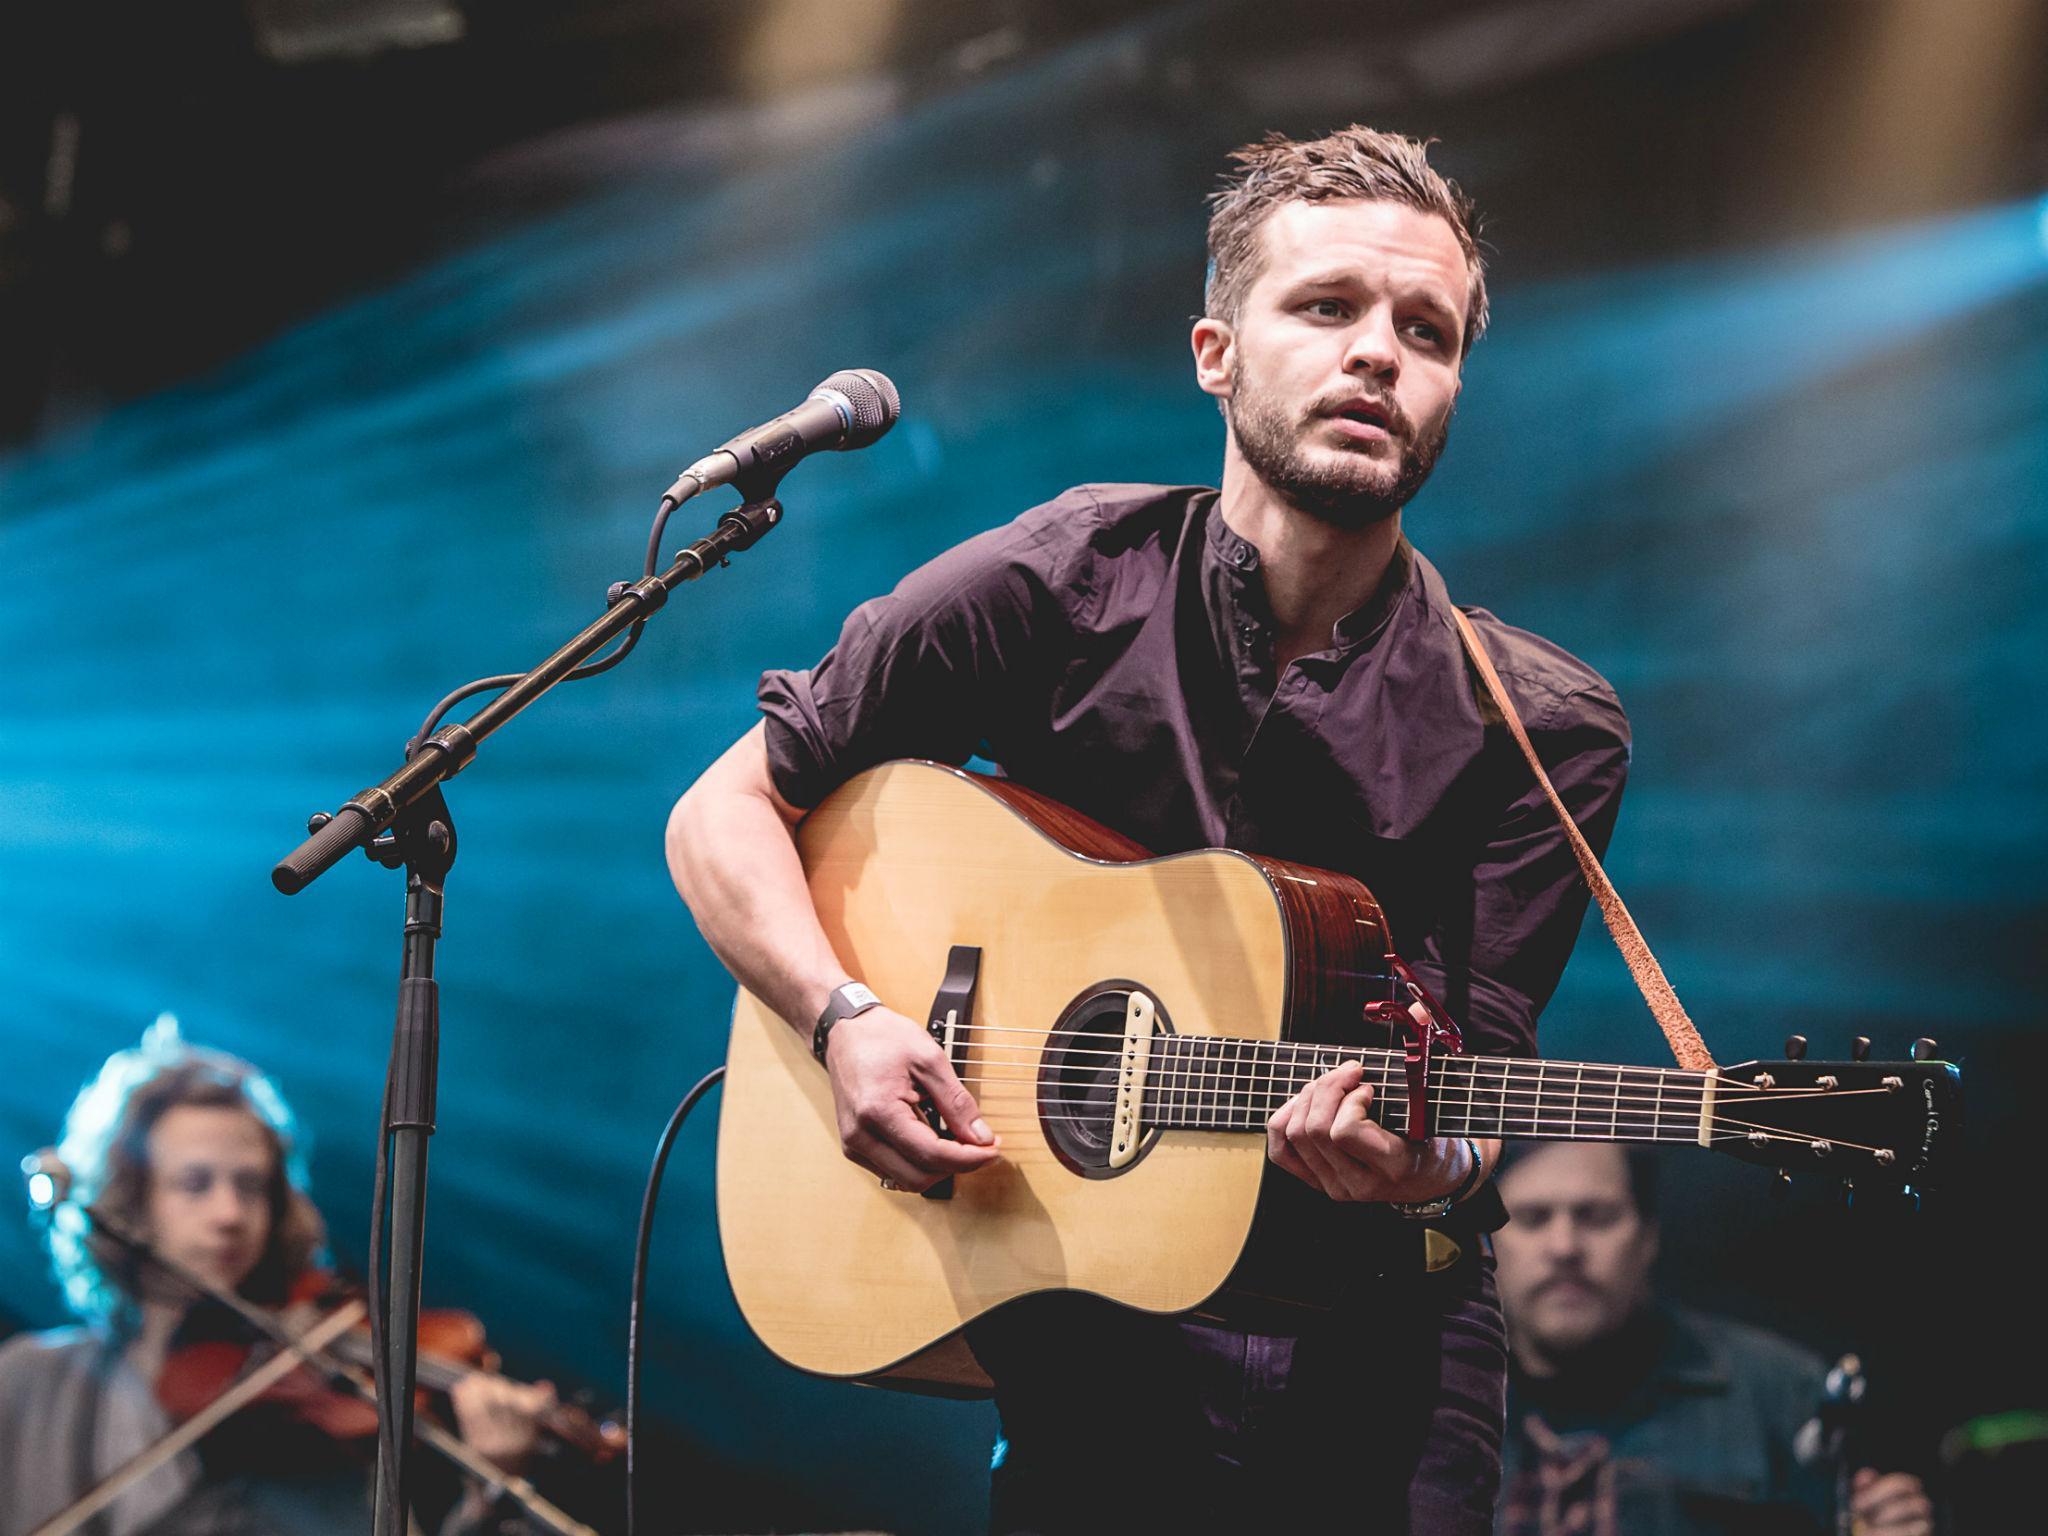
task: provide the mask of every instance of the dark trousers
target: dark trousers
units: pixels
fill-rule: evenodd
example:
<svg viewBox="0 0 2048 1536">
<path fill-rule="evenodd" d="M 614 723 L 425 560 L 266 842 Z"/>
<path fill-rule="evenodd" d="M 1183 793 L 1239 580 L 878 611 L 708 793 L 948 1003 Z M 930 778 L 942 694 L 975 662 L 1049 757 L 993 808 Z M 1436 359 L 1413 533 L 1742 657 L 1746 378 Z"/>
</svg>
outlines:
<svg viewBox="0 0 2048 1536">
<path fill-rule="evenodd" d="M 1255 1331 L 1140 1313 L 1073 1293 L 1038 1297 L 974 1326 L 969 1339 L 996 1382 L 1002 1429 L 993 1476 L 991 1531 L 997 1536 L 1078 1536 L 1097 1531 L 1251 1532 L 1327 1530 L 1373 1536 L 1490 1536 L 1500 1476 L 1507 1352 L 1490 1257 L 1474 1253 L 1443 1274 L 1374 1282 L 1341 1313 L 1318 1315 L 1280 1331 Z"/>
</svg>

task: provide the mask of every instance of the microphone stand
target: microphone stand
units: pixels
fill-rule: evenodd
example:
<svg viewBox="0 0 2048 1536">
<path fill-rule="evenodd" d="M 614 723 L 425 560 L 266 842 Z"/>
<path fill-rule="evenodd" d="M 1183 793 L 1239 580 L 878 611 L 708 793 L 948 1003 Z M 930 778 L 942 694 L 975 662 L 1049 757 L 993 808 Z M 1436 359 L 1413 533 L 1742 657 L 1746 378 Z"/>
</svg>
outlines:
<svg viewBox="0 0 2048 1536">
<path fill-rule="evenodd" d="M 634 630 L 665 604 L 672 591 L 745 551 L 780 522 L 784 509 L 773 493 L 788 463 L 734 482 L 745 501 L 721 517 L 714 531 L 682 551 L 668 570 L 649 573 L 610 589 L 607 612 L 464 722 L 448 725 L 409 745 L 404 764 L 378 784 L 355 795 L 333 814 L 312 817 L 307 838 L 273 868 L 272 882 L 282 894 L 296 894 L 359 846 L 388 868 L 406 868 L 406 909 L 399 995 L 379 1148 L 370 1269 L 373 1321 L 379 1324 L 379 1444 L 375 1536 L 405 1534 L 427 1173 L 427 1140 L 434 1128 L 439 1037 L 435 945 L 441 933 L 445 880 L 455 856 L 455 827 L 439 786 L 473 761 L 479 743 L 628 629 Z M 391 1244 L 388 1271 L 382 1274 L 375 1250 L 382 1227 L 388 1149 Z M 672 493 L 665 500 L 654 532 L 683 498 Z"/>
</svg>

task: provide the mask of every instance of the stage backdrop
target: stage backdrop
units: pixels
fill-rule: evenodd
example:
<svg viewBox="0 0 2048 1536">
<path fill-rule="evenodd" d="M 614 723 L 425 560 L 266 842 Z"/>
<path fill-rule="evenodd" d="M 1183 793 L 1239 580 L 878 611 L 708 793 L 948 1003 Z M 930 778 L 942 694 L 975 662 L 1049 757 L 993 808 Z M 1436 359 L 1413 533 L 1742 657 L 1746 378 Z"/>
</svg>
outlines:
<svg viewBox="0 0 2048 1536">
<path fill-rule="evenodd" d="M 630 1236 L 648 1153 L 680 1092 L 721 1057 L 732 988 L 669 887 L 660 838 L 671 801 L 751 719 L 759 670 L 818 658 L 849 608 L 949 544 L 1085 479 L 1213 482 L 1221 426 L 1191 382 L 1184 335 L 1200 303 L 1202 198 L 1224 150 L 1275 119 L 1134 81 L 1125 43 L 1089 44 L 958 95 L 856 114 L 826 150 L 740 136 L 462 248 L 220 370 L 0 459 L 0 1153 L 44 1144 L 79 1080 L 167 1008 L 194 1038 L 264 1062 L 318 1135 L 313 1167 L 341 1258 L 359 1265 L 399 943 L 400 879 L 357 858 L 289 901 L 266 878 L 308 816 L 384 775 L 429 704 L 458 682 L 532 662 L 600 610 L 606 583 L 636 573 L 652 504 L 680 465 L 845 366 L 880 367 L 902 386 L 902 424 L 869 452 L 808 462 L 786 482 L 787 523 L 753 553 L 677 597 L 619 671 L 559 691 L 493 741 L 449 791 L 462 839 L 447 903 L 440 1131 L 433 1144 L 426 1297 L 483 1311 L 513 1370 L 620 1394 Z M 2047 535 L 2048 252 L 2038 203 L 1973 207 L 1913 221 L 1647 253 L 1558 235 L 1577 218 L 1614 228 L 1632 186 L 1573 184 L 1503 109 L 1466 115 L 1440 157 L 1480 194 L 1551 212 L 1544 263 L 1517 262 L 1515 227 L 1496 229 L 1495 331 L 1476 350 L 1448 456 L 1406 523 L 1459 597 L 1558 640 L 1612 678 L 1635 723 L 1636 759 L 1610 867 L 1723 1061 L 1770 1053 L 1796 1028 L 1828 1055 L 1862 1032 L 1892 1051 L 1929 1032 L 1965 1063 L 1979 1160 L 1945 1208 L 1913 1226 L 1844 1224 L 1824 1188 L 1770 1204 L 1764 1175 L 1695 1156 L 1673 1166 L 1668 1272 L 1680 1293 L 1791 1327 L 1822 1349 L 1858 1341 L 1928 1426 L 2032 1399 L 2039 1319 L 1953 1303 L 2020 1273 L 1982 1234 L 2005 1225 L 2040 1048 Z M 710 1198 L 715 1099 L 687 1130 L 670 1170 L 653 1261 L 650 1401 L 698 1469 L 666 1489 L 684 1526 L 813 1523 L 952 1533 L 976 1520 L 994 1414 L 798 1378 L 748 1336 L 723 1281 Z M 1550 1054 L 1656 1063 L 1663 1048 L 1596 924 L 1543 1025 Z M 0 1220 L 0 1309 L 37 1324 L 58 1316 L 30 1232 Z M 707 526 L 712 497 L 676 520 L 670 548 Z M 1384 116 L 1408 131 L 1445 131 L 1421 108 Z"/>
</svg>

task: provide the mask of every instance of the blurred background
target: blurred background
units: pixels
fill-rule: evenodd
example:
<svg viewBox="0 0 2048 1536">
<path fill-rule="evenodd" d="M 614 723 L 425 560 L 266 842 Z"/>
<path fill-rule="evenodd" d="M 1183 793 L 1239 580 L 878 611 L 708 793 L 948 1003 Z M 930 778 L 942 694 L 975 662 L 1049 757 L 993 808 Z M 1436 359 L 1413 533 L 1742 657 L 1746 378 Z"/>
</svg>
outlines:
<svg viewBox="0 0 2048 1536">
<path fill-rule="evenodd" d="M 2032 1250 L 2041 1203 L 2027 1105 L 2048 1073 L 2048 730 L 2048 8 L 2029 0 L 1380 0 L 1350 4 L 885 0 L 77 0 L 0 11 L 0 1155 L 46 1144 L 78 1084 L 159 1013 L 271 1070 L 315 1134 L 314 1180 L 344 1265 L 360 1268 L 403 901 L 398 878 L 354 859 L 289 901 L 266 878 L 314 812 L 381 778 L 432 701 L 469 677 L 528 665 L 599 612 L 608 582 L 637 573 L 652 505 L 679 467 L 846 365 L 882 368 L 902 387 L 903 422 L 872 450 L 803 466 L 772 541 L 675 601 L 620 670 L 557 692 L 505 731 L 449 791 L 462 836 L 440 965 L 444 1036 L 425 1296 L 482 1313 L 510 1369 L 621 1401 L 632 1226 L 653 1141 L 682 1091 L 721 1057 L 732 988 L 669 887 L 659 837 L 672 799 L 750 720 L 757 672 L 821 655 L 847 609 L 945 546 L 1085 479 L 1215 482 L 1221 429 L 1190 377 L 1186 323 L 1200 308 L 1204 198 L 1234 144 L 1361 121 L 1425 137 L 1486 211 L 1495 327 L 1473 354 L 1449 453 L 1406 524 L 1459 596 L 1563 643 L 1613 680 L 1634 720 L 1636 761 L 1609 867 L 1722 1062 L 1775 1054 L 1793 1030 L 1831 1057 L 1867 1033 L 1885 1056 L 1927 1033 L 1965 1070 L 1969 1153 L 1918 1217 L 1843 1211 L 1836 1191 L 1697 1154 L 1669 1159 L 1663 1279 L 1676 1295 L 1866 1359 L 1900 1455 L 1939 1480 L 1939 1436 L 1984 1414 L 2048 1407 Z M 799 1378 L 751 1339 L 724 1283 L 710 1196 L 716 1099 L 689 1125 L 668 1175 L 653 1258 L 648 1377 L 662 1528 L 962 1531 L 980 1520 L 993 1411 Z M 1657 1064 L 1665 1050 L 1596 920 L 1542 1026 L 1548 1055 Z M 26 1219 L 0 1219 L 0 1332 L 60 1319 Z M 670 547 L 710 526 L 709 502 L 676 519 Z"/>
</svg>

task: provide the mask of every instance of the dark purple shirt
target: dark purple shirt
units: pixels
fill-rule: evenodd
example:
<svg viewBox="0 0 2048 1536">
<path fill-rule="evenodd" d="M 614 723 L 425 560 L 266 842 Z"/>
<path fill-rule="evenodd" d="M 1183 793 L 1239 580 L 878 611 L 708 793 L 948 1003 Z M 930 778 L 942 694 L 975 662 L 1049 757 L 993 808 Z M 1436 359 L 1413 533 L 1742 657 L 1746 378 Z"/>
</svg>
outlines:
<svg viewBox="0 0 2048 1536">
<path fill-rule="evenodd" d="M 939 556 L 849 615 L 838 643 L 811 671 L 768 671 L 759 686 L 773 781 L 789 803 L 808 808 L 852 775 L 890 758 L 925 757 L 959 764 L 974 755 L 1160 853 L 1227 845 L 1356 875 L 1382 903 L 1396 947 L 1464 1028 L 1470 1052 L 1533 1056 L 1536 1016 L 1557 985 L 1588 897 L 1565 836 L 1508 734 L 1476 692 L 1439 573 L 1404 541 L 1373 599 L 1337 624 L 1330 647 L 1275 671 L 1273 622 L 1256 549 L 1224 524 L 1214 490 L 1137 485 L 1081 486 Z M 1628 725 L 1612 690 L 1596 672 L 1559 648 L 1477 609 L 1467 609 L 1563 798 L 1597 850 L 1608 842 L 1628 765 Z"/>
</svg>

